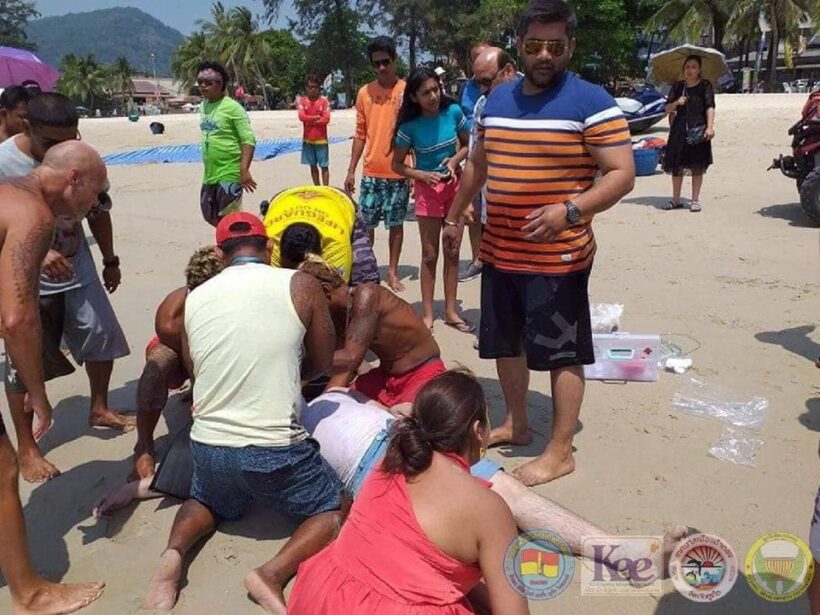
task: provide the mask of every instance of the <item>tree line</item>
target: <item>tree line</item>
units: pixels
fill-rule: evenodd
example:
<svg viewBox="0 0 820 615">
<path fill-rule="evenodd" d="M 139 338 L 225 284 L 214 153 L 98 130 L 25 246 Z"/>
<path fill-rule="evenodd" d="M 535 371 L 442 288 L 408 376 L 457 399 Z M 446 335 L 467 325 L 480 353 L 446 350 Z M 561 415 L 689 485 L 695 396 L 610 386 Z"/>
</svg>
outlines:
<svg viewBox="0 0 820 615">
<path fill-rule="evenodd" d="M 173 57 L 172 68 L 175 77 L 187 88 L 192 87 L 198 61 L 215 59 L 225 64 L 232 78 L 252 93 L 263 94 L 272 106 L 291 99 L 301 89 L 306 72 L 324 76 L 339 71 L 342 82 L 335 87 L 352 99 L 358 86 L 374 76 L 364 52 L 368 38 L 375 33 L 388 33 L 398 40 L 406 52 L 406 66 L 415 67 L 422 57 L 466 73 L 471 43 L 486 39 L 513 52 L 517 19 L 530 0 L 263 0 L 263 14 L 258 18 L 246 7 L 227 9 L 219 2 L 212 6 L 210 19 L 199 22 L 197 31 L 186 39 Z M 587 78 L 605 84 L 619 77 L 643 76 L 649 54 L 671 44 L 689 42 L 712 47 L 742 58 L 742 65 L 749 63 L 750 52 L 757 50 L 762 39 L 766 44 L 769 88 L 775 85 L 779 46 L 783 46 L 786 68 L 791 67 L 820 23 L 820 0 L 570 0 L 579 20 L 578 49 L 573 59 L 573 68 Z M 112 69 L 97 65 L 92 58 L 65 57 L 62 89 L 85 102 L 110 90 Z M 33 0 L 0 0 L 0 45 L 32 48 L 25 35 L 25 23 L 38 16 Z M 293 4 L 296 16 L 286 29 L 278 30 L 264 27 L 274 21 L 287 1 Z"/>
</svg>

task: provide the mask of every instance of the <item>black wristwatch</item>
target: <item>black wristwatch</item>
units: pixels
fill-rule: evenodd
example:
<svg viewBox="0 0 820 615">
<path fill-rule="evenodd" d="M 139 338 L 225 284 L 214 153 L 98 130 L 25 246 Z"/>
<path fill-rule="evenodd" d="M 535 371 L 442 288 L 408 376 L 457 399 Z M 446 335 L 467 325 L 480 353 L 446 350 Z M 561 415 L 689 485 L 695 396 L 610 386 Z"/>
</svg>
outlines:
<svg viewBox="0 0 820 615">
<path fill-rule="evenodd" d="M 105 268 L 114 267 L 119 267 L 120 265 L 120 261 L 119 257 L 115 255 L 115 256 L 110 259 L 105 259 L 103 260 L 103 264 Z"/>
<path fill-rule="evenodd" d="M 566 219 L 570 226 L 574 225 L 579 221 L 582 216 L 582 213 L 572 200 L 568 200 L 563 203 L 566 209 Z"/>
</svg>

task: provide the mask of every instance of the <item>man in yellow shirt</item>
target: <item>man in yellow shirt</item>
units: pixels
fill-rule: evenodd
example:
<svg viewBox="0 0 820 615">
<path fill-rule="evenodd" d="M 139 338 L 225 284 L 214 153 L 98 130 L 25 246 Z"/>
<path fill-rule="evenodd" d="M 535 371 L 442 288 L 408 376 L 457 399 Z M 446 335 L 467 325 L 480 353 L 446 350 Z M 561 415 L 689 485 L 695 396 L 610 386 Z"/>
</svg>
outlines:
<svg viewBox="0 0 820 615">
<path fill-rule="evenodd" d="M 361 212 L 357 212 L 355 202 L 341 190 L 325 186 L 299 186 L 282 191 L 273 197 L 262 213 L 267 236 L 273 240 L 272 266 L 296 269 L 305 259 L 309 252 L 320 256 L 334 267 L 346 282 L 354 286 L 368 282 L 379 283 L 379 275 L 376 261 Z"/>
</svg>

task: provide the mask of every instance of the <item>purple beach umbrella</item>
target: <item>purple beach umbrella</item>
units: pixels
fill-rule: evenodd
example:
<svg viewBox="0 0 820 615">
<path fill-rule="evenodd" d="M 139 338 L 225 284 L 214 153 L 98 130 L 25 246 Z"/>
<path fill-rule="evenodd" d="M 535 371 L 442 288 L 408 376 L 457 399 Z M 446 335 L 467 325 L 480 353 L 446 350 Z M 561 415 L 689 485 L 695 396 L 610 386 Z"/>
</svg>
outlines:
<svg viewBox="0 0 820 615">
<path fill-rule="evenodd" d="M 6 88 L 12 85 L 19 85 L 28 80 L 36 81 L 44 92 L 52 90 L 60 76 L 59 71 L 43 62 L 33 53 L 29 51 L 10 47 L 0 46 L 0 88 Z"/>
</svg>

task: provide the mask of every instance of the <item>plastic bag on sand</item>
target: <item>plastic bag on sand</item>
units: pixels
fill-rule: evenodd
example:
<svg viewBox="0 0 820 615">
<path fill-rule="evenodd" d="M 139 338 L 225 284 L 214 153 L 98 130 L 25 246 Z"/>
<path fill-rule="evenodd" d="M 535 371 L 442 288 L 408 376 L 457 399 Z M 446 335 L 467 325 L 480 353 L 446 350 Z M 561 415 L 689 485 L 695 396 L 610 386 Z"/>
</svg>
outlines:
<svg viewBox="0 0 820 615">
<path fill-rule="evenodd" d="M 755 396 L 750 399 L 744 399 L 737 394 L 715 385 L 710 385 L 690 377 L 683 386 L 674 396 L 672 400 L 672 406 L 678 411 L 696 416 L 715 418 L 731 425 L 759 430 L 767 415 L 769 402 L 765 397 Z"/>
<path fill-rule="evenodd" d="M 593 304 L 590 309 L 591 323 L 593 333 L 599 333 L 608 334 L 618 330 L 620 326 L 620 320 L 623 313 L 624 306 L 621 304 Z"/>
<path fill-rule="evenodd" d="M 763 443 L 762 439 L 750 436 L 741 430 L 727 427 L 723 431 L 717 442 L 710 448 L 708 454 L 718 459 L 741 465 L 753 467 L 756 465 L 756 459 L 758 451 Z"/>
</svg>

